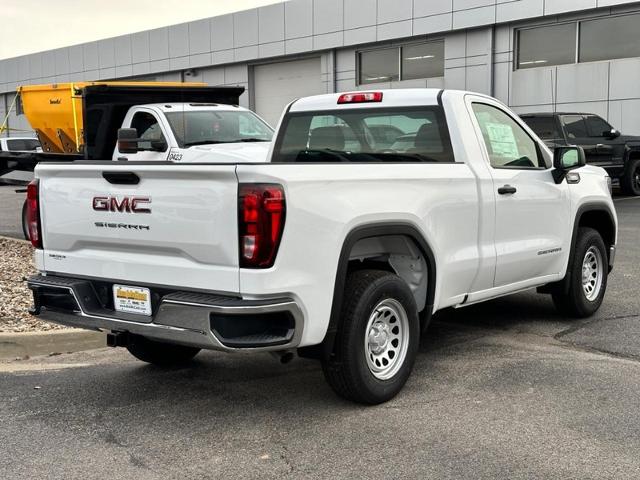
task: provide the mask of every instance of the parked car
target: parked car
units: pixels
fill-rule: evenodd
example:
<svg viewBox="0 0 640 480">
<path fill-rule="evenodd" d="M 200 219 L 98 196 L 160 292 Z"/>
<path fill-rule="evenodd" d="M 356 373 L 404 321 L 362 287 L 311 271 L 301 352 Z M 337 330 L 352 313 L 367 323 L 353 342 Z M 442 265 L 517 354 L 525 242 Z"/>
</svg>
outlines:
<svg viewBox="0 0 640 480">
<path fill-rule="evenodd" d="M 618 178 L 623 192 L 629 195 L 640 195 L 640 136 L 623 135 L 616 129 L 598 115 L 583 113 L 534 113 L 521 115 L 523 119 L 536 133 L 543 140 L 552 148 L 569 145 L 579 145 L 584 149 L 587 163 L 604 168 L 612 178 Z"/>
<path fill-rule="evenodd" d="M 25 152 L 40 152 L 42 151 L 39 140 L 37 138 L 29 137 L 5 137 L 0 139 L 0 151 Z"/>
<path fill-rule="evenodd" d="M 275 352 L 288 361 L 294 353 L 320 360 L 327 381 L 340 396 L 371 405 L 389 400 L 400 391 L 413 369 L 421 333 L 425 333 L 432 314 L 446 307 L 462 307 L 534 287 L 551 296 L 560 313 L 577 317 L 591 316 L 601 305 L 615 256 L 618 223 L 605 170 L 587 165 L 581 147 L 558 147 L 553 155 L 521 119 L 496 99 L 477 94 L 433 89 L 393 90 L 322 95 L 296 100 L 286 108 L 267 163 L 82 162 L 75 164 L 39 164 L 29 188 L 29 228 L 39 274 L 27 280 L 35 298 L 32 313 L 42 319 L 76 327 L 108 331 L 108 345 L 126 347 L 137 359 L 159 365 L 185 363 L 201 350 Z M 398 150 L 377 145 L 367 125 L 386 123 L 397 125 L 419 124 L 411 145 Z"/>
</svg>

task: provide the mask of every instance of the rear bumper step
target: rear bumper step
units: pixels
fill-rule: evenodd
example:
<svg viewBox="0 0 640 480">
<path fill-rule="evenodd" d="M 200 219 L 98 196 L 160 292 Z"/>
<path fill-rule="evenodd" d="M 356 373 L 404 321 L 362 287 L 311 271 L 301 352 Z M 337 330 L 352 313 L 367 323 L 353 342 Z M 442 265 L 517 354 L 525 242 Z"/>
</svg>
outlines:
<svg viewBox="0 0 640 480">
<path fill-rule="evenodd" d="M 52 276 L 37 275 L 28 279 L 27 285 L 33 291 L 34 303 L 31 313 L 44 320 L 79 328 L 117 332 L 126 332 L 162 341 L 207 349 L 225 351 L 252 350 L 281 350 L 298 347 L 303 329 L 303 317 L 301 309 L 292 299 L 284 298 L 257 300 L 244 300 L 240 298 L 201 293 L 164 290 L 151 292 L 154 297 L 152 317 L 115 312 L 98 292 L 97 283 L 89 280 Z M 101 288 L 105 282 L 99 282 Z"/>
</svg>

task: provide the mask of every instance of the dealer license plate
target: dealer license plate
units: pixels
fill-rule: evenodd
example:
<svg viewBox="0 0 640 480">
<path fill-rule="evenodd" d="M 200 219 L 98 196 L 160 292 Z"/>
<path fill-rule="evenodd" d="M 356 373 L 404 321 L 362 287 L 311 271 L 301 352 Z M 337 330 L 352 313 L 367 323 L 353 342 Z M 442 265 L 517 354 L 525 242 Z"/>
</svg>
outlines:
<svg viewBox="0 0 640 480">
<path fill-rule="evenodd" d="M 113 284 L 113 290 L 114 306 L 116 311 L 149 316 L 152 314 L 151 304 L 150 297 L 151 299 L 150 290 L 147 288 L 121 285 Z"/>
</svg>

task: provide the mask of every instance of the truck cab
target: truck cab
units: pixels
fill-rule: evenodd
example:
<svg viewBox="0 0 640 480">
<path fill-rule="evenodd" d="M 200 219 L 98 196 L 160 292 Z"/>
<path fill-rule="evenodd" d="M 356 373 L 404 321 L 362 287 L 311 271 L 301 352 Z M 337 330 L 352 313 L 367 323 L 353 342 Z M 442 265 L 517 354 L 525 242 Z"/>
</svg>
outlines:
<svg viewBox="0 0 640 480">
<path fill-rule="evenodd" d="M 267 123 L 251 111 L 238 106 L 212 103 L 159 103 L 131 106 L 124 119 L 119 134 L 129 134 L 129 140 L 116 142 L 111 160 L 195 162 L 213 161 L 222 163 L 231 162 L 261 162 L 266 160 L 273 131 Z"/>
</svg>

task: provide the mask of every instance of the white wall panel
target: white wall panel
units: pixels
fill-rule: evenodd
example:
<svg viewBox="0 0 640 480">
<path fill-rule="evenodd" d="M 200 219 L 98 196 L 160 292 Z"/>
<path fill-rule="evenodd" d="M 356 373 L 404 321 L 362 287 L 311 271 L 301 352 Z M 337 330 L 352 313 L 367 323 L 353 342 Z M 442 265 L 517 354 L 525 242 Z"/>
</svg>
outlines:
<svg viewBox="0 0 640 480">
<path fill-rule="evenodd" d="M 552 104 L 555 98 L 556 72 L 556 68 L 539 68 L 535 69 L 519 70 L 512 73 L 511 81 L 510 104 L 514 106 L 521 106 L 543 104 Z"/>
<path fill-rule="evenodd" d="M 559 103 L 571 103 L 583 101 L 594 101 L 607 100 L 608 95 L 609 75 L 609 64 L 605 62 L 570 65 L 557 66 L 557 94 L 556 101 Z"/>
<path fill-rule="evenodd" d="M 313 0 L 297 0 L 284 3 L 285 9 L 285 39 L 291 39 L 303 37 L 310 37 L 313 33 Z"/>
</svg>

